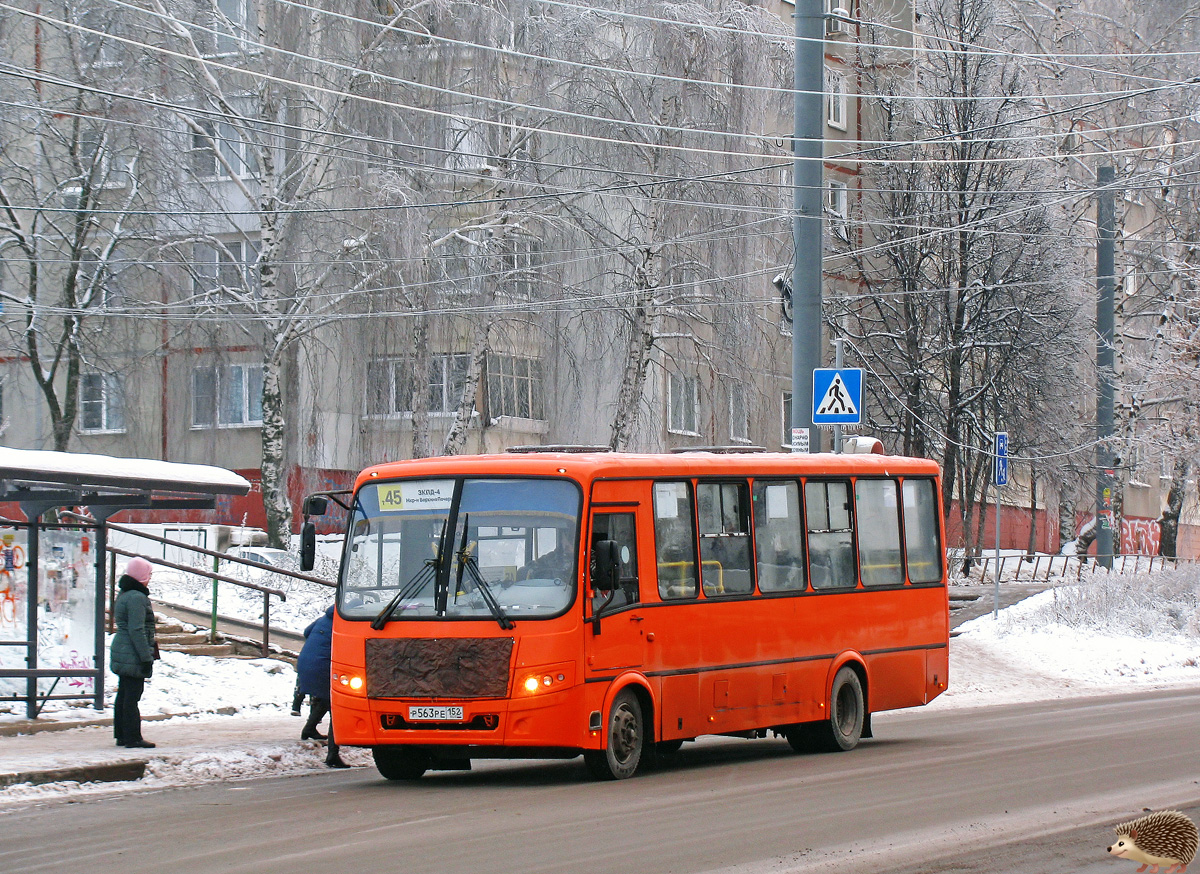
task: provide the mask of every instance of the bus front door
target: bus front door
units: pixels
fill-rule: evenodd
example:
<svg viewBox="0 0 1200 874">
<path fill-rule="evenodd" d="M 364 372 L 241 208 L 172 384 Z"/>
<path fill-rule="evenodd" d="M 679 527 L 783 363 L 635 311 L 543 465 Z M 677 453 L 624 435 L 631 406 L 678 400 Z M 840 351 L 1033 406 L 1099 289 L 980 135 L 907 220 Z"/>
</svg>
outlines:
<svg viewBox="0 0 1200 874">
<path fill-rule="evenodd" d="M 618 587 L 611 593 L 594 593 L 591 603 L 591 630 L 588 649 L 588 667 L 593 671 L 610 671 L 640 667 L 645 659 L 647 612 L 641 608 L 636 540 L 637 526 L 636 512 L 597 512 L 592 515 L 591 542 L 611 540 L 617 543 L 620 562 Z"/>
</svg>

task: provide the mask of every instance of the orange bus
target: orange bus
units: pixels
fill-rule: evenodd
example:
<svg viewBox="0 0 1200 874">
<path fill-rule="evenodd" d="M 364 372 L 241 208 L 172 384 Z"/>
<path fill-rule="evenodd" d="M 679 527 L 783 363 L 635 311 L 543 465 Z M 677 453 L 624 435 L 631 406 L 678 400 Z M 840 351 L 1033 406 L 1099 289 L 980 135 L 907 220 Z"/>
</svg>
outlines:
<svg viewBox="0 0 1200 874">
<path fill-rule="evenodd" d="M 791 454 L 703 451 L 666 455 L 537 449 L 500 455 L 446 457 L 381 464 L 361 472 L 353 489 L 339 582 L 333 640 L 332 726 L 339 745 L 371 748 L 379 772 L 391 780 L 415 780 L 429 770 L 469 770 L 472 758 L 582 757 L 596 778 L 624 779 L 702 735 L 783 736 L 795 749 L 849 750 L 871 734 L 871 713 L 925 704 L 947 688 L 949 613 L 938 466 L 932 461 L 875 454 Z M 311 564 L 314 516 L 325 512 L 324 496 L 306 499 L 302 553 Z"/>
</svg>

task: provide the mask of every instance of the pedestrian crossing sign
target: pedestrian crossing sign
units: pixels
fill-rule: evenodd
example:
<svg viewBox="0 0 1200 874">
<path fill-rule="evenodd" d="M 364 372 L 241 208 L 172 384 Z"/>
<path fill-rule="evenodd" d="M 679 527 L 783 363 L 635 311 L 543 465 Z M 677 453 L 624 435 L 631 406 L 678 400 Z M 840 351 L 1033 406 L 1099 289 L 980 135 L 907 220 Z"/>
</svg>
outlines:
<svg viewBox="0 0 1200 874">
<path fill-rule="evenodd" d="M 862 370 L 858 368 L 823 368 L 813 370 L 813 401 L 812 424 L 817 425 L 844 425 L 861 423 L 861 410 Z"/>
</svg>

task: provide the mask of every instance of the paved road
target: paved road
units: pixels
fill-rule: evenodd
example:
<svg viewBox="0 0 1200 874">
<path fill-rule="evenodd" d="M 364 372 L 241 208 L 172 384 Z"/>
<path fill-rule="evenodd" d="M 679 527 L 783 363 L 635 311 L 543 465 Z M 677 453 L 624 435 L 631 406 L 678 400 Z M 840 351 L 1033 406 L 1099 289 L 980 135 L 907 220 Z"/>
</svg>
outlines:
<svg viewBox="0 0 1200 874">
<path fill-rule="evenodd" d="M 0 871 L 134 874 L 138 872 L 384 872 L 455 874 L 470 872 L 586 872 L 590 874 L 690 874 L 694 872 L 907 872 L 953 869 L 953 860 L 986 858 L 1006 872 L 1044 872 L 1047 847 L 1061 847 L 1063 830 L 1081 829 L 1070 858 L 1057 857 L 1056 871 L 1081 870 L 1108 841 L 1111 825 L 1152 807 L 1200 805 L 1200 764 L 1194 741 L 1200 734 L 1200 694 L 1174 691 L 969 710 L 923 710 L 877 717 L 876 737 L 849 754 L 793 755 L 782 741 L 713 739 L 686 746 L 679 766 L 618 783 L 589 783 L 580 762 L 483 762 L 471 773 L 436 773 L 415 784 L 391 784 L 369 768 L 50 805 L 0 815 Z M 1127 867 L 1111 860 L 1112 874 L 1128 874 Z M 1021 840 L 1016 854 L 996 847 Z"/>
<path fill-rule="evenodd" d="M 968 620 L 992 614 L 997 605 L 996 588 L 989 584 L 973 584 L 950 586 L 951 625 L 952 631 Z M 1002 582 L 999 588 L 999 609 L 1003 609 L 1055 585 L 1059 581 L 1030 583 L 1020 582 Z"/>
</svg>

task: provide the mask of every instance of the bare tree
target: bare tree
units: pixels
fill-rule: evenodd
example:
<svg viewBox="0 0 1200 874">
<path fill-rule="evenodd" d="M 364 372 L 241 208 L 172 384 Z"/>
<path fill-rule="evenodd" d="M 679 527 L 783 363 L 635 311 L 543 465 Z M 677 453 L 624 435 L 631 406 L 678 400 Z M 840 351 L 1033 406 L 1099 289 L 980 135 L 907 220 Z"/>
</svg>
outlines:
<svg viewBox="0 0 1200 874">
<path fill-rule="evenodd" d="M 597 377 L 580 390 L 587 403 L 605 397 L 610 448 L 660 444 L 658 434 L 638 436 L 648 400 L 648 380 L 655 367 L 705 368 L 716 383 L 766 369 L 773 347 L 752 316 L 755 294 L 745 289 L 746 280 L 724 277 L 742 274 L 746 263 L 780 263 L 779 238 L 765 244 L 740 231 L 755 209 L 777 212 L 784 193 L 762 183 L 779 178 L 764 166 L 778 162 L 760 142 L 721 133 L 763 130 L 763 119 L 784 118 L 779 96 L 740 87 L 749 84 L 780 87 L 790 62 L 781 22 L 761 9 L 740 4 L 656 3 L 621 7 L 629 15 L 608 17 L 598 10 L 560 10 L 536 31 L 538 54 L 569 59 L 573 64 L 532 70 L 538 91 L 554 98 L 548 108 L 572 113 L 558 120 L 562 136 L 542 135 L 548 159 L 537 167 L 540 182 L 565 220 L 564 235 L 578 251 L 597 254 L 564 274 L 564 284 L 583 301 L 577 305 L 577 325 Z M 728 413 L 717 413 L 719 392 L 712 392 L 713 422 L 687 421 L 681 432 L 728 434 Z"/>
<path fill-rule="evenodd" d="M 197 244 L 217 250 L 212 262 L 233 267 L 193 303 L 201 310 L 236 317 L 235 327 L 260 348 L 262 359 L 261 415 L 263 499 L 271 542 L 283 546 L 290 531 L 292 511 L 286 490 L 289 459 L 289 364 L 301 339 L 313 333 L 357 297 L 370 292 L 390 270 L 376 255 L 392 228 L 371 214 L 348 208 L 364 205 L 351 190 L 357 181 L 357 158 L 363 154 L 348 122 L 351 108 L 369 88 L 374 57 L 387 38 L 386 28 L 337 27 L 318 12 L 306 16 L 301 7 L 260 2 L 191 4 L 180 0 L 146 0 L 144 24 L 172 52 L 175 111 L 182 141 L 189 144 L 190 177 L 199 182 L 179 194 L 190 211 L 224 213 L 227 218 L 176 229 L 176 252 L 185 263 Z"/>
<path fill-rule="evenodd" d="M 153 205 L 154 149 L 139 127 L 144 115 L 97 86 L 135 61 L 106 35 L 114 23 L 82 2 L 40 7 L 46 16 L 36 19 L 13 17 L 8 44 L 38 55 L 15 60 L 27 62 L 25 74 L 7 74 L 0 83 L 8 107 L 0 116 L 0 248 L 6 280 L 0 297 L 9 303 L 5 323 L 11 354 L 26 362 L 48 411 L 53 449 L 67 450 L 77 427 L 81 405 L 81 377 L 85 370 L 100 370 L 111 388 L 117 377 L 114 350 L 129 351 L 118 339 L 118 326 L 107 323 L 102 337 L 84 327 L 98 318 L 120 310 L 129 302 L 120 292 L 155 233 L 142 216 Z M 111 416 L 120 416 L 120 395 L 114 387 Z"/>
<path fill-rule="evenodd" d="M 1040 131 L 1024 122 L 1018 98 L 1026 87 L 1018 66 L 983 48 L 996 45 L 1000 29 L 991 4 L 982 0 L 929 0 L 921 9 L 927 49 L 917 61 L 914 101 L 892 80 L 877 78 L 872 108 L 893 144 L 867 153 L 878 160 L 865 172 L 869 221 L 863 246 L 849 252 L 861 273 L 867 293 L 849 298 L 835 315 L 883 378 L 870 387 L 870 421 L 908 453 L 940 452 L 943 469 L 943 511 L 949 518 L 957 496 L 968 545 L 976 541 L 983 521 L 975 515 L 989 478 L 991 435 L 998 430 L 1011 431 L 1014 451 L 1033 455 L 1061 444 L 1071 424 L 1063 415 L 1078 384 L 1078 255 L 1064 242 L 1067 217 L 1056 202 L 1054 181 L 1025 140 Z"/>
</svg>

